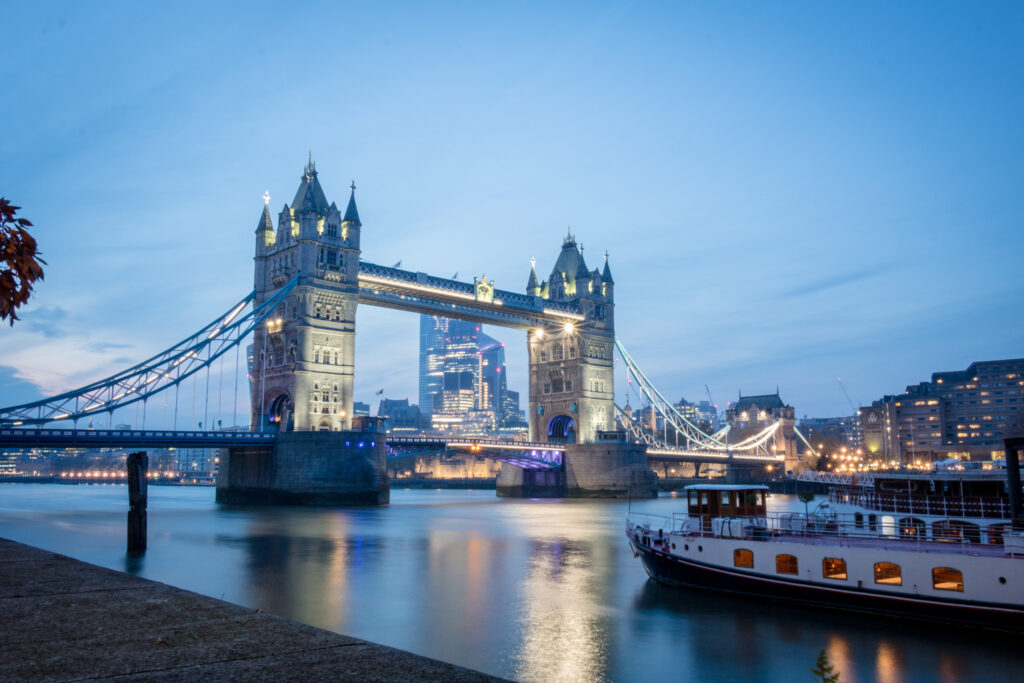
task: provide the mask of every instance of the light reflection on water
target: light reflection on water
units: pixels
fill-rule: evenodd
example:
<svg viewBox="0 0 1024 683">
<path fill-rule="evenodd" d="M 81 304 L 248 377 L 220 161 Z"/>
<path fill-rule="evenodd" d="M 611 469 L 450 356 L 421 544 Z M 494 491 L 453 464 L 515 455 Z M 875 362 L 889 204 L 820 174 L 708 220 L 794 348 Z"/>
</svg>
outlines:
<svg viewBox="0 0 1024 683">
<path fill-rule="evenodd" d="M 807 679 L 819 651 L 824 648 L 844 681 L 1001 680 L 1016 677 L 1018 662 L 1014 641 L 1004 636 L 673 589 L 650 582 L 622 536 L 626 502 L 500 500 L 488 491 L 393 491 L 391 507 L 354 509 L 221 508 L 213 503 L 213 489 L 150 487 L 149 550 L 139 559 L 124 554 L 127 489 L 119 486 L 0 485 L 0 535 L 326 628 L 507 677 L 530 681 L 571 680 L 745 680 L 794 682 Z M 665 515 L 680 509 L 679 500 L 668 497 L 633 504 L 633 509 Z M 792 497 L 774 496 L 770 505 L 803 509 Z"/>
</svg>

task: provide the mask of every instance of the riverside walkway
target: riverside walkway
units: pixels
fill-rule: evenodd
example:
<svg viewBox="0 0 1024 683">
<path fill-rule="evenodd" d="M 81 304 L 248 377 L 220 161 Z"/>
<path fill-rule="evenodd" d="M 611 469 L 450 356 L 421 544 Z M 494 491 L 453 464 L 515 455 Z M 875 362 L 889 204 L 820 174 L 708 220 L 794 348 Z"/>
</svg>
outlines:
<svg viewBox="0 0 1024 683">
<path fill-rule="evenodd" d="M 467 681 L 496 681 L 493 677 L 417 655 L 316 628 L 145 579 L 115 571 L 0 538 L 0 641 L 4 658 L 0 671 L 0 680 L 74 680 L 104 678 L 147 680 L 239 680 L 308 681 L 317 680 L 403 681 L 430 680 Z"/>
</svg>

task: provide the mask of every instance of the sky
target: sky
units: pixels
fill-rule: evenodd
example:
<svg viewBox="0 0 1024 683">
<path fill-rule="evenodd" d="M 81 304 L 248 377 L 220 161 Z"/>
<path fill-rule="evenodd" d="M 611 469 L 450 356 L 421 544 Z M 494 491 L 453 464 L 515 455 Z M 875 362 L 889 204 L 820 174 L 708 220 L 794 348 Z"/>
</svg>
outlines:
<svg viewBox="0 0 1024 683">
<path fill-rule="evenodd" d="M 1024 286 L 1020 274 L 1024 219 L 1024 4 L 1016 2 L 778 3 L 537 2 L 373 3 L 77 3 L 18 2 L 5 4 L 5 41 L 0 67 L 6 102 L 0 114 L 0 192 L 34 222 L 47 273 L 14 327 L 0 327 L 0 404 L 9 405 L 69 390 L 150 357 L 217 317 L 252 289 L 254 232 L 268 190 L 274 213 L 293 196 L 310 151 L 329 199 L 344 205 L 350 180 L 356 180 L 364 260 L 468 280 L 485 273 L 501 289 L 524 291 L 532 256 L 546 279 L 570 225 L 593 269 L 607 249 L 615 281 L 616 334 L 658 388 L 670 398 L 704 399 L 706 384 L 717 403 L 776 390 L 802 417 L 850 414 L 838 377 L 859 405 L 974 361 L 1024 356 Z M 417 397 L 417 315 L 361 306 L 357 315 L 356 400 Z M 526 396 L 525 333 L 488 327 L 506 346 L 510 386 Z M 616 385 L 617 403 L 628 397 L 621 372 Z"/>
</svg>

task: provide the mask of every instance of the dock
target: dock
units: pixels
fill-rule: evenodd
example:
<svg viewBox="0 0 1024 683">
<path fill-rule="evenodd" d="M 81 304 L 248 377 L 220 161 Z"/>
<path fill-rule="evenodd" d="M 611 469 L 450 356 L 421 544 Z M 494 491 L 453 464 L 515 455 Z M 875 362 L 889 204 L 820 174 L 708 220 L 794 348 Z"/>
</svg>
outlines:
<svg viewBox="0 0 1024 683">
<path fill-rule="evenodd" d="M 414 654 L 321 629 L 96 565 L 0 538 L 0 640 L 3 644 L 4 660 L 0 680 L 66 681 L 90 678 L 120 678 L 140 680 L 258 680 L 295 681 L 328 680 L 393 681 L 439 680 L 472 682 L 501 680 L 484 674 Z"/>
</svg>

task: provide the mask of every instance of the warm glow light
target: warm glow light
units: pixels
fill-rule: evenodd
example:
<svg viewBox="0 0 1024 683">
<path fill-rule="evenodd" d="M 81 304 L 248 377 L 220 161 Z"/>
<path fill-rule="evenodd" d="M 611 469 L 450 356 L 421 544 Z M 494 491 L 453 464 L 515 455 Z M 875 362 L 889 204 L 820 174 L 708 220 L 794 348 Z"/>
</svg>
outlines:
<svg viewBox="0 0 1024 683">
<path fill-rule="evenodd" d="M 564 331 L 567 333 L 571 333 L 574 331 L 575 327 L 574 323 L 569 322 L 564 325 Z"/>
</svg>

